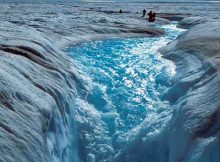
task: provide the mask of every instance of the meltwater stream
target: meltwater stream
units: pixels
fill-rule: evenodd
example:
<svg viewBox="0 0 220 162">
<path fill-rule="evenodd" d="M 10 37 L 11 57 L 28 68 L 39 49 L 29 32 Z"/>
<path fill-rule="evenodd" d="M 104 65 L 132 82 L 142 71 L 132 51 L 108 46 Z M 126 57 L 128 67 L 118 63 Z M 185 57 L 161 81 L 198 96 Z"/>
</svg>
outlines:
<svg viewBox="0 0 220 162">
<path fill-rule="evenodd" d="M 91 90 L 80 98 L 75 101 L 77 109 L 75 118 L 78 135 L 78 151 L 80 161 L 91 162 L 102 162 L 106 161 L 129 162 L 153 162 L 160 158 L 165 160 L 166 153 L 162 153 L 165 149 L 160 141 L 166 133 L 166 129 L 171 118 L 172 112 L 168 102 L 160 99 L 161 95 L 168 89 L 170 79 L 175 73 L 175 66 L 172 62 L 162 58 L 161 54 L 157 51 L 160 47 L 164 46 L 170 41 L 175 39 L 183 30 L 176 28 L 175 24 L 159 26 L 165 30 L 167 34 L 162 37 L 140 38 L 119 39 L 119 38 L 80 44 L 80 45 L 71 47 L 65 50 L 73 59 L 76 65 L 82 70 L 84 74 L 90 78 Z M 157 155 L 155 154 L 161 152 Z"/>
</svg>

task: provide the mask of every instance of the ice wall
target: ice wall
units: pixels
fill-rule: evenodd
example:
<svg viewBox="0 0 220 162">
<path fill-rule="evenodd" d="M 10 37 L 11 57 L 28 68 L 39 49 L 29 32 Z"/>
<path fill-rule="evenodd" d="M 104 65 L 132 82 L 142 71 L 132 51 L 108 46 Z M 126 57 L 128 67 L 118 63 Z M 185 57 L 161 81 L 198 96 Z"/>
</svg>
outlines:
<svg viewBox="0 0 220 162">
<path fill-rule="evenodd" d="M 202 21 L 197 26 L 189 25 L 190 29 L 179 37 L 178 39 L 167 46 L 161 49 L 161 51 L 164 55 L 164 57 L 174 61 L 176 65 L 176 74 L 172 81 L 172 86 L 164 95 L 164 99 L 169 100 L 173 105 L 174 112 L 172 122 L 170 126 L 167 143 L 169 152 L 169 162 L 218 162 L 220 158 L 220 145 L 219 141 L 220 135 L 220 127 L 219 123 L 220 119 L 220 74 L 219 70 L 220 32 L 219 28 L 220 22 L 219 20 L 211 21 Z M 179 23 L 184 26 L 190 24 L 197 24 L 199 19 L 191 18 L 193 19 L 188 18 Z M 197 22 L 193 22 L 194 19 Z"/>
<path fill-rule="evenodd" d="M 32 28 L 13 25 L 13 23 L 1 23 L 0 30 L 0 66 L 1 64 L 0 73 L 0 130 L 0 161 L 11 162 L 19 161 L 26 162 L 34 161 L 38 162 L 49 161 L 69 161 L 69 157 L 74 161 L 78 161 L 76 154 L 76 149 L 68 147 L 71 145 L 76 147 L 76 140 L 74 124 L 72 117 L 74 109 L 72 105 L 74 100 L 80 91 L 85 89 L 86 84 L 83 84 L 77 70 L 66 55 L 55 47 L 40 33 Z"/>
</svg>

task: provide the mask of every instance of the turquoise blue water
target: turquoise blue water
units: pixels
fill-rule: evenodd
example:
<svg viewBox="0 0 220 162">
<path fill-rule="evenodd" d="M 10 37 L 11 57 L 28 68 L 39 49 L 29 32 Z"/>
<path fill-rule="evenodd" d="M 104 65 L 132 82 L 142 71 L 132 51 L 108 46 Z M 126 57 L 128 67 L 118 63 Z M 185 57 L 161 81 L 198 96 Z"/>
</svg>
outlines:
<svg viewBox="0 0 220 162">
<path fill-rule="evenodd" d="M 175 39 L 183 30 L 176 28 L 174 24 L 170 25 L 161 26 L 167 33 L 165 37 L 145 38 L 138 38 L 120 39 L 118 38 L 81 44 L 77 46 L 69 47 L 66 51 L 73 59 L 75 63 L 91 80 L 92 87 L 86 96 L 86 101 L 96 109 L 101 116 L 102 123 L 105 134 L 99 137 L 105 139 L 104 136 L 108 139 L 108 144 L 104 141 L 102 142 L 91 139 L 93 126 L 87 128 L 84 126 L 80 128 L 81 133 L 88 133 L 90 137 L 88 141 L 84 135 L 80 135 L 82 145 L 80 149 L 85 153 L 85 158 L 89 153 L 90 159 L 88 157 L 84 159 L 86 161 L 91 161 L 91 154 L 93 159 L 100 153 L 91 150 L 97 145 L 109 145 L 111 152 L 104 157 L 100 157 L 98 161 L 102 161 L 102 158 L 108 158 L 125 146 L 127 142 L 125 138 L 130 132 L 137 128 L 152 115 L 158 115 L 165 109 L 169 108 L 169 103 L 166 101 L 161 101 L 160 97 L 166 90 L 169 86 L 171 77 L 175 74 L 175 65 L 171 62 L 163 58 L 157 50 L 161 47 L 166 45 L 170 41 Z M 97 129 L 95 125 L 93 130 Z M 95 144 L 90 146 L 91 142 Z"/>
</svg>

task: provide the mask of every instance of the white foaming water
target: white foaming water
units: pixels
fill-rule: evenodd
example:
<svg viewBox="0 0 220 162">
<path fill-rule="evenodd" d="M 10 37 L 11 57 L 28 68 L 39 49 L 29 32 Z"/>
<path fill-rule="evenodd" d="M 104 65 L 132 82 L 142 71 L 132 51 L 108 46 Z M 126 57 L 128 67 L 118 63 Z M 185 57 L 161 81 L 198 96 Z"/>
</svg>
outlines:
<svg viewBox="0 0 220 162">
<path fill-rule="evenodd" d="M 165 133 L 173 112 L 167 101 L 162 101 L 160 97 L 170 85 L 169 81 L 175 73 L 175 66 L 172 62 L 162 58 L 161 54 L 157 51 L 160 47 L 164 46 L 170 41 L 176 38 L 183 30 L 177 28 L 174 24 L 159 26 L 167 31 L 167 35 L 163 37 L 147 38 L 113 39 L 82 44 L 78 46 L 71 47 L 66 50 L 86 75 L 90 76 L 92 83 L 92 87 L 88 94 L 82 96 L 82 99 L 78 99 L 74 101 L 76 109 L 74 117 L 78 130 L 78 149 L 80 161 L 134 161 L 148 161 L 152 159 L 151 154 L 162 145 L 161 139 Z M 135 150 L 137 144 L 144 150 L 156 143 L 159 143 L 152 148 L 152 151 L 149 151 L 149 156 L 146 156 L 144 152 Z"/>
</svg>

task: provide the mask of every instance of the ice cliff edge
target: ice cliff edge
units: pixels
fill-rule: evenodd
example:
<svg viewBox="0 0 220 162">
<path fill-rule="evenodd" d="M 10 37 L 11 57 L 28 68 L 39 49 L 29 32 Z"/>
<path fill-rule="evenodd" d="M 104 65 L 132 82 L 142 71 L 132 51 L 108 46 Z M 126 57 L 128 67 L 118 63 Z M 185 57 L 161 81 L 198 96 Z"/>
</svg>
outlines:
<svg viewBox="0 0 220 162">
<path fill-rule="evenodd" d="M 0 130 L 0 161 L 15 162 L 15 161 L 30 162 L 56 161 L 58 159 L 66 162 L 70 158 L 77 161 L 77 157 L 70 157 L 76 153 L 74 148 L 70 149 L 69 145 L 76 142 L 73 136 L 75 135 L 74 123 L 71 117 L 73 108 L 71 106 L 73 100 L 78 94 L 80 89 L 85 89 L 82 86 L 78 72 L 67 56 L 55 47 L 39 32 L 26 26 L 17 26 L 11 23 L 1 23 L 0 32 L 0 77 Z M 50 159 L 52 154 L 54 159 Z"/>
<path fill-rule="evenodd" d="M 220 20 L 209 20 L 198 18 L 187 18 L 179 22 L 179 26 L 189 29 L 176 40 L 160 50 L 164 55 L 164 57 L 174 61 L 176 65 L 176 74 L 172 81 L 172 87 L 164 94 L 164 98 L 170 101 L 173 105 L 172 107 L 174 111 L 173 117 L 168 136 L 169 162 L 218 162 L 220 158 L 220 144 L 219 140 L 220 136 L 220 74 L 219 70 L 220 64 L 220 28 L 219 30 Z"/>
</svg>

